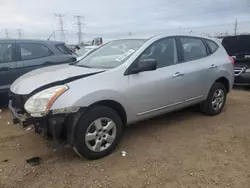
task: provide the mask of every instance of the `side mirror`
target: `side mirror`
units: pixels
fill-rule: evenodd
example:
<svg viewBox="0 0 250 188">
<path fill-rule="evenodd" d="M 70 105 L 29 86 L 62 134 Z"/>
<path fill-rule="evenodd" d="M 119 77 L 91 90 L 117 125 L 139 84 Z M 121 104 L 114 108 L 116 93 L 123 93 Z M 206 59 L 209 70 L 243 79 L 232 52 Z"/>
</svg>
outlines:
<svg viewBox="0 0 250 188">
<path fill-rule="evenodd" d="M 130 74 L 136 74 L 140 72 L 149 71 L 156 70 L 157 66 L 156 60 L 154 59 L 142 59 L 144 60 L 140 60 L 138 63 L 138 67 L 131 69 Z"/>
</svg>

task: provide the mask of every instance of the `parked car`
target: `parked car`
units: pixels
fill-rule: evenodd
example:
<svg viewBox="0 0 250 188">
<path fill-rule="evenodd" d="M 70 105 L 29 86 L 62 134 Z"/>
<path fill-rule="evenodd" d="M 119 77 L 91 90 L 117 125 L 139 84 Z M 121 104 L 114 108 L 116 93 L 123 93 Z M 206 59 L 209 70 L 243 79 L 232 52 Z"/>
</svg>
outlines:
<svg viewBox="0 0 250 188">
<path fill-rule="evenodd" d="M 78 49 L 79 50 L 82 48 L 78 45 L 68 45 L 72 52 L 76 53 Z"/>
<path fill-rule="evenodd" d="M 77 56 L 78 54 L 77 61 L 78 61 L 85 57 L 87 55 L 91 53 L 99 47 L 97 46 L 84 46 L 86 47 L 79 49 L 81 50 L 76 51 Z"/>
<path fill-rule="evenodd" d="M 98 46 L 103 45 L 103 38 L 101 37 L 97 37 L 93 39 L 91 43 L 92 46 Z"/>
<path fill-rule="evenodd" d="M 0 42 L 0 92 L 8 92 L 11 84 L 19 77 L 24 74 L 32 70 L 43 67 L 53 65 L 72 62 L 76 60 L 76 58 L 65 45 L 65 43 L 46 40 L 45 41 L 33 40 L 9 40 L 1 39 Z"/>
<path fill-rule="evenodd" d="M 114 150 L 120 139 L 125 126 L 131 124 L 196 104 L 200 104 L 201 111 L 210 116 L 219 114 L 225 105 L 227 94 L 233 86 L 234 76 L 233 65 L 222 45 L 212 39 L 193 36 L 170 36 L 166 34 L 155 36 L 149 39 L 131 39 L 111 41 L 102 46 L 78 62 L 67 65 L 54 66 L 36 70 L 17 79 L 11 86 L 11 99 L 9 103 L 9 107 L 15 117 L 14 122 L 24 125 L 34 124 L 36 132 L 68 143 L 79 155 L 88 159 L 96 159 L 106 156 Z M 192 43 L 191 49 L 186 51 L 184 47 Z"/>
<path fill-rule="evenodd" d="M 222 43 L 229 55 L 234 57 L 235 63 L 234 71 L 235 75 L 235 79 L 234 84 L 235 85 L 247 86 L 250 87 L 250 35 L 242 35 L 238 36 L 231 36 L 227 37 L 222 40 Z"/>
</svg>

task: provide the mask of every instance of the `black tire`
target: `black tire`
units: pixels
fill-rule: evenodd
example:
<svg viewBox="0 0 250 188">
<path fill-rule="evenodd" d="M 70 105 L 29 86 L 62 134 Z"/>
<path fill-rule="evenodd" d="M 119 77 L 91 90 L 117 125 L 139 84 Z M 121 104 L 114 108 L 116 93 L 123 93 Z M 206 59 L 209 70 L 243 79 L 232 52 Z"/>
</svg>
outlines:
<svg viewBox="0 0 250 188">
<path fill-rule="evenodd" d="M 123 130 L 123 124 L 121 119 L 115 110 L 105 106 L 94 106 L 90 108 L 82 115 L 82 116 L 77 123 L 75 130 L 75 136 L 74 149 L 77 154 L 82 157 L 91 160 L 95 160 L 103 157 L 110 154 L 116 147 L 118 144 L 122 134 Z M 108 148 L 103 151 L 95 152 L 88 148 L 88 147 L 85 141 L 85 135 L 89 127 L 95 120 L 99 119 L 100 118 L 108 118 L 114 122 L 116 129 L 116 135 L 113 142 Z"/>
<path fill-rule="evenodd" d="M 219 114 L 223 109 L 226 102 L 227 94 L 227 92 L 225 86 L 221 83 L 217 82 L 213 84 L 210 90 L 207 98 L 204 102 L 200 104 L 200 108 L 203 113 L 207 115 L 212 116 Z M 223 102 L 221 107 L 217 110 L 214 109 L 212 103 L 213 98 L 214 94 L 218 89 L 219 91 L 219 89 L 223 90 L 224 96 L 224 102 Z"/>
</svg>

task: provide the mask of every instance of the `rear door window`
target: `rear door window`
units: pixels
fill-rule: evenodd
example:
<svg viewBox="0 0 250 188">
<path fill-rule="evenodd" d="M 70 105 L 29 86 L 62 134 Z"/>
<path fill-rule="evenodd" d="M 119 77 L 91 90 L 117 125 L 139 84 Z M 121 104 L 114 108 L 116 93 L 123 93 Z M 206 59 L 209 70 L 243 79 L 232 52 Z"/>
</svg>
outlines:
<svg viewBox="0 0 250 188">
<path fill-rule="evenodd" d="M 45 57 L 52 55 L 52 53 L 50 49 L 46 46 L 42 44 L 34 43 L 20 43 L 21 59 L 24 60 L 30 60 Z"/>
<path fill-rule="evenodd" d="M 61 52 L 64 54 L 70 54 L 71 56 L 72 53 L 70 49 L 64 44 L 58 44 L 60 45 L 56 45 L 56 48 Z"/>
<path fill-rule="evenodd" d="M 181 37 L 180 40 L 181 46 L 183 50 L 183 55 L 184 61 L 190 61 L 202 58 L 207 56 L 206 48 L 203 42 L 200 38 L 193 38 L 189 37 L 185 38 L 186 37 Z"/>
<path fill-rule="evenodd" d="M 0 46 L 0 63 L 5 63 L 12 62 L 13 60 L 13 44 L 9 43 L 1 43 Z"/>
</svg>

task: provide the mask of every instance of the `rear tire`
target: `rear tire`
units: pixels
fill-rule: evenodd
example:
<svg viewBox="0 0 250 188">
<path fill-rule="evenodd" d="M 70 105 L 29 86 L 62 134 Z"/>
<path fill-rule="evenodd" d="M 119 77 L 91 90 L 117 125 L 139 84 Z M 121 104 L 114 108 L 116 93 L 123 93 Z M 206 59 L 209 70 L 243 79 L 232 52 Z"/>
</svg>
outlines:
<svg viewBox="0 0 250 188">
<path fill-rule="evenodd" d="M 111 153 L 115 149 L 118 144 L 122 134 L 123 130 L 123 125 L 122 121 L 117 112 L 110 108 L 105 106 L 94 106 L 87 110 L 82 116 L 79 120 L 76 126 L 75 133 L 75 143 L 73 148 L 78 155 L 89 160 L 93 160 L 101 158 Z"/>
<path fill-rule="evenodd" d="M 226 102 L 227 92 L 225 86 L 221 83 L 217 82 L 213 84 L 210 90 L 207 98 L 204 102 L 200 104 L 200 108 L 203 113 L 207 115 L 212 116 L 219 114 L 223 109 Z"/>
</svg>

